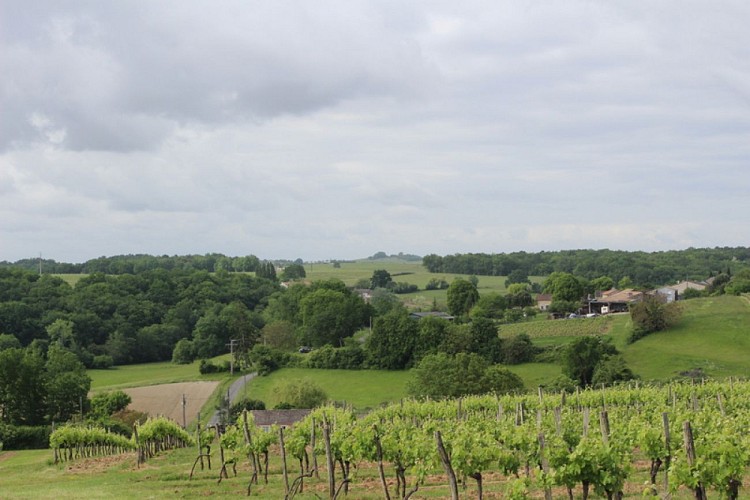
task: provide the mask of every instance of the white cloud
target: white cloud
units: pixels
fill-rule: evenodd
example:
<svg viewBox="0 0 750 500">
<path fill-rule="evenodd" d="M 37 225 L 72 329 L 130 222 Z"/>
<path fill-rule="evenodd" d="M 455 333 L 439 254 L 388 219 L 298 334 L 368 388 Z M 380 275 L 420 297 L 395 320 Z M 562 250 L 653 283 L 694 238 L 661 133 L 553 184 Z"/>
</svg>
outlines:
<svg viewBox="0 0 750 500">
<path fill-rule="evenodd" d="M 0 110 L 0 261 L 27 257 L 42 251 L 54 259 L 78 261 L 100 255 L 132 252 L 183 253 L 214 251 L 270 257 L 345 258 L 364 256 L 383 248 L 414 253 L 491 252 L 570 248 L 654 249 L 747 244 L 746 214 L 750 184 L 750 33 L 750 8 L 743 2 L 566 2 L 334 2 L 158 2 L 8 2 L 0 10 Z"/>
</svg>

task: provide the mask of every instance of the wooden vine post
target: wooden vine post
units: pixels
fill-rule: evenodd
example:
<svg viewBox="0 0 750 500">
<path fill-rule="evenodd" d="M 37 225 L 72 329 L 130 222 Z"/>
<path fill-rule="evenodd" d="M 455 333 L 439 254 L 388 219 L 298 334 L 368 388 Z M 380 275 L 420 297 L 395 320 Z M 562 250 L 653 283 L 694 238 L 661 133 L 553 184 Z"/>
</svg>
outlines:
<svg viewBox="0 0 750 500">
<path fill-rule="evenodd" d="M 691 425 L 689 421 L 685 421 L 683 424 L 683 438 L 688 464 L 691 468 L 695 466 L 697 458 L 694 443 Z M 699 482 L 694 489 L 694 496 L 696 500 L 706 500 L 706 496 L 705 487 Z"/>
</svg>

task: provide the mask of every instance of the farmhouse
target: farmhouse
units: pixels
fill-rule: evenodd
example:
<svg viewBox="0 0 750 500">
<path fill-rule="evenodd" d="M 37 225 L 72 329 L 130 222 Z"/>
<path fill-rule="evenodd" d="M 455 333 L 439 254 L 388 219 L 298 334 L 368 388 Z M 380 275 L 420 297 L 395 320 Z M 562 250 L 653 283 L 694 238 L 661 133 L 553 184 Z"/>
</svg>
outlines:
<svg viewBox="0 0 750 500">
<path fill-rule="evenodd" d="M 613 288 L 607 291 L 599 293 L 593 299 L 588 301 L 589 313 L 600 314 L 605 314 L 619 312 L 628 312 L 630 303 L 638 302 L 643 299 L 643 293 L 632 289 L 618 290 Z"/>
<path fill-rule="evenodd" d="M 536 297 L 537 308 L 538 307 L 540 311 L 547 311 L 552 303 L 552 294 L 538 294 Z"/>
</svg>

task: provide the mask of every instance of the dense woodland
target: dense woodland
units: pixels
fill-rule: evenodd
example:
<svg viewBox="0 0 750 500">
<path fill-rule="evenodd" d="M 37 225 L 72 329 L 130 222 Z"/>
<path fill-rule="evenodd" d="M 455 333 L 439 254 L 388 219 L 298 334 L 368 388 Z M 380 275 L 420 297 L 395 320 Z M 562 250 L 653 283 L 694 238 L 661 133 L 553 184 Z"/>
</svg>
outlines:
<svg viewBox="0 0 750 500">
<path fill-rule="evenodd" d="M 590 280 L 602 276 L 609 276 L 616 282 L 627 276 L 636 285 L 642 287 L 671 283 L 685 279 L 702 280 L 722 272 L 730 274 L 750 265 L 750 247 L 716 247 L 654 252 L 639 252 L 585 249 L 547 252 L 519 252 L 492 254 L 478 253 L 458 254 L 442 256 L 431 254 L 422 258 L 424 266 L 432 273 L 450 273 L 483 276 L 508 276 L 515 272 L 530 276 L 546 276 L 554 272 L 570 273 Z M 82 263 L 62 263 L 49 259 L 29 258 L 14 262 L 2 261 L 0 267 L 24 268 L 31 271 L 39 271 L 40 265 L 44 273 L 76 273 L 87 274 L 99 272 L 110 275 L 133 274 L 151 270 L 185 270 L 256 272 L 264 261 L 253 255 L 231 257 L 217 253 L 202 255 L 188 255 L 180 256 L 124 255 L 92 259 Z M 379 251 L 368 259 L 399 258 L 412 261 L 419 258 L 409 254 L 388 255 Z M 286 266 L 291 261 L 273 260 L 277 266 Z M 295 263 L 302 264 L 302 259 L 296 259 Z"/>
<path fill-rule="evenodd" d="M 601 276 L 608 276 L 616 282 L 627 276 L 636 286 L 645 288 L 672 283 L 685 279 L 702 280 L 722 272 L 730 274 L 750 265 L 750 247 L 727 247 L 679 250 L 659 252 L 633 252 L 609 250 L 574 250 L 553 252 L 492 254 L 475 253 L 440 256 L 435 254 L 428 255 L 423 258 L 424 265 L 430 272 L 496 276 L 508 276 L 517 271 L 528 276 L 546 276 L 554 272 L 565 272 L 591 280 Z"/>
</svg>

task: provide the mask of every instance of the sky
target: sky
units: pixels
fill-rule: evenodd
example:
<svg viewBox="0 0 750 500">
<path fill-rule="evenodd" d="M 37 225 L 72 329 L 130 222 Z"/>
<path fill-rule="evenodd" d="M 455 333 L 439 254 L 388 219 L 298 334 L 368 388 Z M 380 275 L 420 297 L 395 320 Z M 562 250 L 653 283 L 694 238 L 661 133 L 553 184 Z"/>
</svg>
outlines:
<svg viewBox="0 0 750 500">
<path fill-rule="evenodd" d="M 533 252 L 584 248 L 651 251 L 750 244 L 750 2 L 668 0 L 338 1 L 53 0 L 2 0 L 0 18 L 0 261 L 42 256 L 64 262 L 83 262 L 94 257 L 136 253 L 177 255 L 216 252 L 232 256 L 253 254 L 265 259 L 354 259 L 378 252 L 425 254 Z"/>
</svg>

